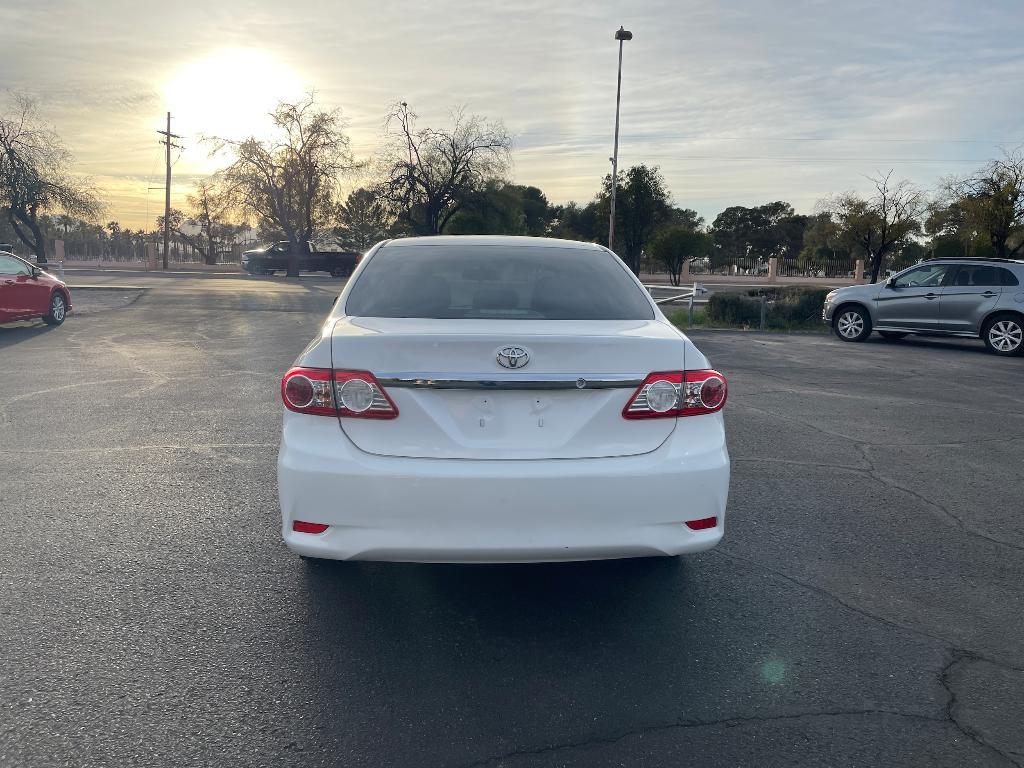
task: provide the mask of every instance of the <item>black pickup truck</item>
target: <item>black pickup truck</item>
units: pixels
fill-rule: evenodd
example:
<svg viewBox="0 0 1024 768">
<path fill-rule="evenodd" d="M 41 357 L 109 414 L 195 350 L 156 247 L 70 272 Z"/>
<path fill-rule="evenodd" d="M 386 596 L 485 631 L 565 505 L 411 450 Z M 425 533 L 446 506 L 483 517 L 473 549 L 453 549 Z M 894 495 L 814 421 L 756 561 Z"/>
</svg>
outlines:
<svg viewBox="0 0 1024 768">
<path fill-rule="evenodd" d="M 241 256 L 241 268 L 252 275 L 271 275 L 277 272 L 287 272 L 289 260 L 289 243 L 285 240 L 243 252 Z M 336 277 L 341 277 L 350 275 L 358 262 L 360 254 L 346 251 L 324 251 L 314 250 L 309 243 L 304 245 L 299 267 L 301 271 L 320 271 L 327 272 Z"/>
</svg>

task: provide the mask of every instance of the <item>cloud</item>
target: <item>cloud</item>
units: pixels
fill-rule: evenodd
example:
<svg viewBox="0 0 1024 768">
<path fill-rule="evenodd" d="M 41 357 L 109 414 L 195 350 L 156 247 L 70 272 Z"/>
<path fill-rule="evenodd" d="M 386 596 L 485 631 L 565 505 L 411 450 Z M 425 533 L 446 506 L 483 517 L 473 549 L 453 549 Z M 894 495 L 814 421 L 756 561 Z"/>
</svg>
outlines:
<svg viewBox="0 0 1024 768">
<path fill-rule="evenodd" d="M 1017 50 L 1024 28 L 1024 14 L 1016 0 L 966 6 L 953 0 L 849 3 L 809 0 L 778 4 L 744 0 L 728 3 L 639 0 L 629 3 L 524 0 L 497 5 L 440 0 L 430 3 L 315 0 L 283 10 L 279 3 L 225 0 L 215 3 L 181 0 L 168 15 L 152 2 L 117 0 L 16 0 L 0 9 L 0 49 L 6 53 L 0 86 L 35 93 L 87 172 L 109 181 L 118 216 L 135 225 L 146 200 L 128 186 L 147 183 L 161 159 L 154 132 L 162 120 L 164 87 L 182 68 L 229 48 L 260 49 L 316 87 L 321 101 L 344 108 L 356 152 L 366 158 L 378 145 L 388 104 L 400 98 L 415 106 L 425 124 L 443 121 L 453 105 L 503 120 L 516 137 L 515 178 L 543 188 L 552 200 L 590 199 L 610 164 L 617 49 L 611 33 L 622 23 L 636 35 L 624 48 L 620 166 L 643 162 L 660 165 L 678 202 L 694 208 L 710 220 L 724 206 L 784 199 L 807 211 L 817 198 L 840 190 L 866 187 L 863 175 L 887 168 L 926 185 L 949 173 L 966 171 L 997 153 L 997 144 L 1024 141 L 1024 124 L 1014 97 L 1024 91 L 1024 61 Z M 205 149 L 190 135 L 177 169 L 186 174 L 209 169 Z M 221 72 L 210 71 L 210 88 L 230 89 Z M 181 114 L 182 125 L 202 126 L 203 114 Z"/>
</svg>

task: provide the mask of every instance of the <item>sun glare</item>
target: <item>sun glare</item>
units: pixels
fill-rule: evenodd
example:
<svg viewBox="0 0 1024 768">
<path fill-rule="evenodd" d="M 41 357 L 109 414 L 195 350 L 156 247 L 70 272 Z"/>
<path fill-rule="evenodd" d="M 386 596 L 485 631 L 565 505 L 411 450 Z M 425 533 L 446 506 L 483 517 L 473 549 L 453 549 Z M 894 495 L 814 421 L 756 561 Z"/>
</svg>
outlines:
<svg viewBox="0 0 1024 768">
<path fill-rule="evenodd" d="M 300 98 L 307 89 L 301 76 L 268 52 L 260 49 L 234 48 L 218 51 L 181 67 L 163 89 L 167 107 L 173 114 L 173 132 L 187 136 L 193 142 L 202 135 L 235 138 L 263 134 L 268 128 L 267 114 L 280 100 Z"/>
</svg>

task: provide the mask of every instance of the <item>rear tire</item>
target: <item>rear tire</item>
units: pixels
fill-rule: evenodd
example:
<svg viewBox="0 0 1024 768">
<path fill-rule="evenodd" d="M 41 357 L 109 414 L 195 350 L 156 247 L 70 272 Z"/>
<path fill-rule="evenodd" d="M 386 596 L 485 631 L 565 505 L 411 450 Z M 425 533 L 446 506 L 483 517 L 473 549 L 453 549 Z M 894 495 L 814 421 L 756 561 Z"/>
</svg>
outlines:
<svg viewBox="0 0 1024 768">
<path fill-rule="evenodd" d="M 867 311 L 857 306 L 847 305 L 838 309 L 834 315 L 833 326 L 834 332 L 842 341 L 851 342 L 861 342 L 867 339 L 872 330 L 871 321 Z"/>
<path fill-rule="evenodd" d="M 989 352 L 1002 356 L 1016 356 L 1024 353 L 1024 319 L 1017 315 L 1006 314 L 995 316 L 986 322 L 981 335 L 984 342 Z"/>
<path fill-rule="evenodd" d="M 63 294 L 59 291 L 55 291 L 51 298 L 49 313 L 43 317 L 44 322 L 50 325 L 57 326 L 63 323 L 66 317 L 67 311 L 67 303 Z"/>
<path fill-rule="evenodd" d="M 887 331 L 879 331 L 880 336 L 884 339 L 889 340 L 898 340 L 903 338 L 909 335 L 905 332 Z"/>
</svg>

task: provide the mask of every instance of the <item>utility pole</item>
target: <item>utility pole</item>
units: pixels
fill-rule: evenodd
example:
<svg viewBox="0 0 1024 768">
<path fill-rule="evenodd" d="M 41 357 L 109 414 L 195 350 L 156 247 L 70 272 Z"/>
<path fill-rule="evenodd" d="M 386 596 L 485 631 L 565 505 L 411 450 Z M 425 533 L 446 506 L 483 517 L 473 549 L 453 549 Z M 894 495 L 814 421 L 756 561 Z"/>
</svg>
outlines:
<svg viewBox="0 0 1024 768">
<path fill-rule="evenodd" d="M 618 146 L 619 132 L 619 118 L 621 89 L 622 67 L 623 43 L 633 37 L 632 33 L 621 26 L 615 33 L 614 38 L 619 41 L 615 122 L 613 155 L 610 159 L 612 163 L 608 248 L 614 252 L 615 207 L 616 203 Z"/>
<path fill-rule="evenodd" d="M 165 137 L 160 143 L 165 145 L 166 170 L 165 191 L 165 206 L 163 236 L 163 247 L 162 268 L 167 271 L 168 267 L 170 232 L 170 205 L 171 171 L 172 167 L 171 158 L 171 147 L 182 149 L 182 146 L 172 143 L 172 138 L 182 138 L 181 136 L 171 133 L 171 114 L 168 110 L 166 118 L 166 130 L 156 132 Z"/>
</svg>

